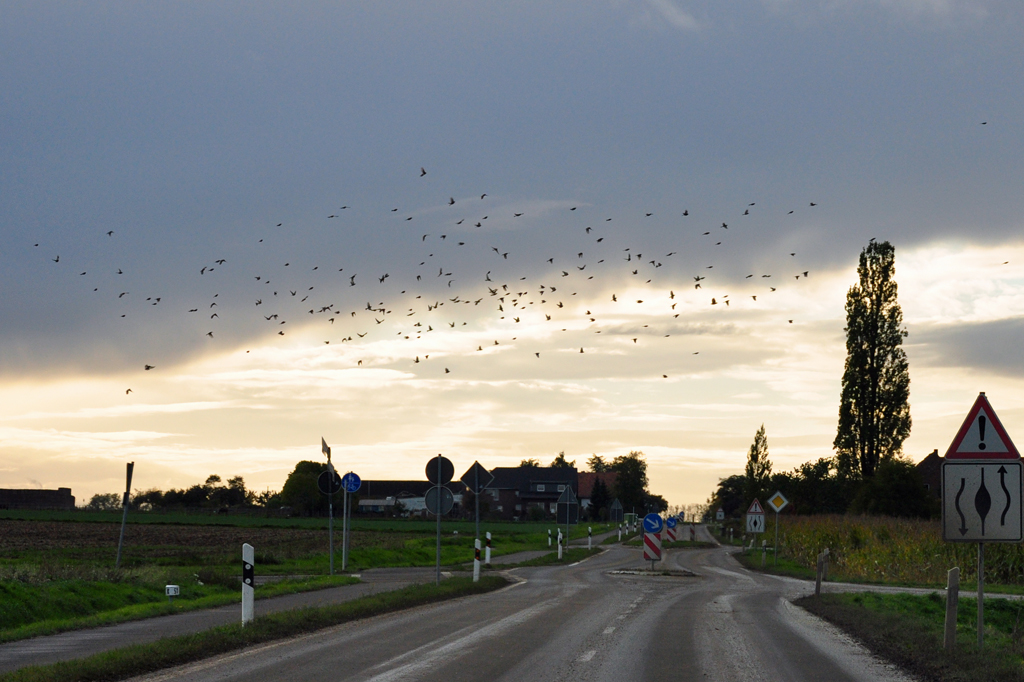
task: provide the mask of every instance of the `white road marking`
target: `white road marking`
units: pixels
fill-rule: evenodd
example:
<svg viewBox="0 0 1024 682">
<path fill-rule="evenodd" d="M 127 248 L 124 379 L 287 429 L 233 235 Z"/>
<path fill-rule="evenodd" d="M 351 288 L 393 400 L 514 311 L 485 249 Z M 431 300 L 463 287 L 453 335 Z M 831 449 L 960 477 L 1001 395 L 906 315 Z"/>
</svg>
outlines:
<svg viewBox="0 0 1024 682">
<path fill-rule="evenodd" d="M 626 615 L 620 615 L 616 617 L 618 618 L 617 619 L 621 620 L 626 618 Z"/>
<path fill-rule="evenodd" d="M 611 626 L 606 628 L 603 632 L 604 635 L 608 635 L 613 633 L 615 631 L 616 627 L 615 626 Z"/>
<path fill-rule="evenodd" d="M 594 656 L 596 654 L 596 650 L 591 650 L 586 652 L 578 658 L 578 662 L 587 662 L 591 660 Z"/>
<path fill-rule="evenodd" d="M 475 630 L 448 643 L 440 646 L 438 641 L 431 642 L 373 667 L 378 670 L 411 658 L 416 659 L 411 662 L 398 666 L 371 678 L 366 682 L 388 682 L 415 679 L 424 671 L 433 669 L 442 660 L 449 661 L 453 658 L 463 654 L 480 641 L 499 636 L 508 630 L 524 623 L 557 604 L 561 599 L 552 599 L 516 613 Z"/>
</svg>

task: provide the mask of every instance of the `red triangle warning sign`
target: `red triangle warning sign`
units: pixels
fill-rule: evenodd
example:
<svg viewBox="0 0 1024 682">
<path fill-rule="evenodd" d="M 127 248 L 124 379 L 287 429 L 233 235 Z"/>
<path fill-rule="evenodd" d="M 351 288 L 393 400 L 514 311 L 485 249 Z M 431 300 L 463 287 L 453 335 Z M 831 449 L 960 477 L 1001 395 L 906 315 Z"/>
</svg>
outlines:
<svg viewBox="0 0 1024 682">
<path fill-rule="evenodd" d="M 755 498 L 747 511 L 747 514 L 763 514 L 765 513 L 759 501 Z"/>
<path fill-rule="evenodd" d="M 945 455 L 946 459 L 1020 459 L 1019 453 L 1007 434 L 984 393 L 980 393 L 964 422 Z"/>
</svg>

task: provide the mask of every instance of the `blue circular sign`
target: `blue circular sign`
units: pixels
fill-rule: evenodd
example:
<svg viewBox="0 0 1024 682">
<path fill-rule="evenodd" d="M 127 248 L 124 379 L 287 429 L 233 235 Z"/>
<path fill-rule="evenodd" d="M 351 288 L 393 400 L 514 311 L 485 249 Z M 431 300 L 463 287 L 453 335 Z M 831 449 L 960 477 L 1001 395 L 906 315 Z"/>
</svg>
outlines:
<svg viewBox="0 0 1024 682">
<path fill-rule="evenodd" d="M 666 520 L 666 524 L 670 530 L 677 526 L 677 519 L 674 517 L 670 517 Z"/>
<path fill-rule="evenodd" d="M 661 531 L 663 527 L 663 521 L 659 514 L 652 513 L 645 516 L 642 523 L 645 532 L 652 533 L 657 533 Z"/>
<path fill-rule="evenodd" d="M 361 479 L 357 474 L 350 472 L 342 476 L 342 486 L 347 492 L 352 493 L 357 492 L 361 486 Z"/>
</svg>

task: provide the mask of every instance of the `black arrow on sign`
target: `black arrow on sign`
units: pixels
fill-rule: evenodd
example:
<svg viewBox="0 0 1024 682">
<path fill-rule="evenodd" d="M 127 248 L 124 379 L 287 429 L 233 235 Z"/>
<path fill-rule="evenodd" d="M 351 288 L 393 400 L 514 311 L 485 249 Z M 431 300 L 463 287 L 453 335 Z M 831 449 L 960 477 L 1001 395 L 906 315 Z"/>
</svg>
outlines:
<svg viewBox="0 0 1024 682">
<path fill-rule="evenodd" d="M 965 487 L 965 478 L 961 478 L 961 485 L 955 499 L 955 508 L 961 520 L 961 527 L 958 529 L 962 536 L 966 534 L 968 530 L 966 526 L 965 517 L 960 507 L 960 499 Z"/>
<path fill-rule="evenodd" d="M 1000 526 L 1005 526 L 1005 519 L 1011 505 L 1010 493 L 1005 483 L 1005 475 L 1008 473 L 1004 466 L 1000 466 L 998 472 L 1000 475 L 1000 483 L 1003 491 L 1006 496 L 1006 503 L 1001 516 Z"/>
<path fill-rule="evenodd" d="M 985 522 L 987 515 L 991 509 L 991 505 L 992 501 L 991 496 L 985 484 L 984 475 L 985 468 L 981 468 L 981 482 L 980 487 L 975 497 L 975 507 L 981 519 L 982 529 L 982 536 L 985 536 Z"/>
</svg>

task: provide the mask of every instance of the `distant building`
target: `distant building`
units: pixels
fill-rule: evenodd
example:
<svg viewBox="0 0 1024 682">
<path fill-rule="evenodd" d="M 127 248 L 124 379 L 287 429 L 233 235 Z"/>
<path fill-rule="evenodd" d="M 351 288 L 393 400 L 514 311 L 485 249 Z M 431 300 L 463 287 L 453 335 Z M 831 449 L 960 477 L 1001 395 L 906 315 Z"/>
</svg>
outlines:
<svg viewBox="0 0 1024 682">
<path fill-rule="evenodd" d="M 934 450 L 915 466 L 926 489 L 937 499 L 942 499 L 941 482 L 941 469 L 944 458 L 938 455 L 938 449 Z"/>
<path fill-rule="evenodd" d="M 425 494 L 434 485 L 426 480 L 363 480 L 361 488 L 358 492 L 357 513 L 393 515 L 399 505 L 402 513 L 418 516 L 426 514 Z M 456 507 L 455 514 L 461 507 L 462 495 L 465 490 L 465 485 L 456 479 L 445 485 L 452 491 Z"/>
<path fill-rule="evenodd" d="M 481 505 L 486 504 L 492 514 L 511 520 L 521 520 L 529 518 L 532 509 L 534 514 L 546 518 L 555 516 L 557 500 L 568 485 L 578 497 L 579 487 L 577 470 L 573 467 L 498 467 L 491 470 L 494 479 L 481 494 Z"/>
<path fill-rule="evenodd" d="M 608 492 L 608 504 L 610 505 L 615 496 L 614 488 L 617 477 L 617 472 L 592 473 L 593 472 L 580 472 L 578 475 L 578 496 L 581 509 L 589 508 L 594 486 L 597 480 L 601 480 L 604 484 Z"/>
<path fill-rule="evenodd" d="M 71 488 L 59 488 L 55 490 L 33 489 L 0 489 L 0 509 L 7 510 L 17 510 L 21 509 L 28 510 L 75 510 L 75 498 L 71 493 Z"/>
</svg>

